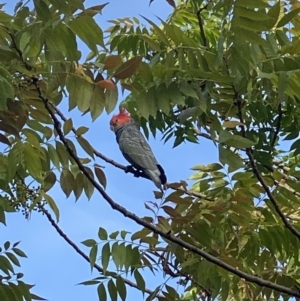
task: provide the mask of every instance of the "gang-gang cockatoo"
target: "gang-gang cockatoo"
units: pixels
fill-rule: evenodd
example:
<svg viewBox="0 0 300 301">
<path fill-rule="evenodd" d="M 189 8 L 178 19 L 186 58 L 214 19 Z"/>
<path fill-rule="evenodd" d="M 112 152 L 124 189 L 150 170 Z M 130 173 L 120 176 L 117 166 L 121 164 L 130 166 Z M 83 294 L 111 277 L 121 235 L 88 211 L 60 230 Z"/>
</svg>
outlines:
<svg viewBox="0 0 300 301">
<path fill-rule="evenodd" d="M 163 193 L 163 189 L 165 189 L 167 180 L 165 173 L 163 169 L 156 159 L 148 143 L 143 135 L 140 131 L 140 126 L 135 120 L 131 118 L 130 114 L 122 107 L 119 114 L 113 116 L 110 121 L 110 126 L 111 130 L 115 133 L 117 142 L 122 153 L 126 160 L 135 168 L 139 171 L 143 171 L 154 183 Z"/>
</svg>

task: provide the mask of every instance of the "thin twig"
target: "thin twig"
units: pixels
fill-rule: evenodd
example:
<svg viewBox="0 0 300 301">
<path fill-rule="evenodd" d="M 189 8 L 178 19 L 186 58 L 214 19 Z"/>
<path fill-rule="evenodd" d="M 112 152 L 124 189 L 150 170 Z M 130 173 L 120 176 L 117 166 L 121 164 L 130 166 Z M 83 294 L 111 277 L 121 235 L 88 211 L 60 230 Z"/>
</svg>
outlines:
<svg viewBox="0 0 300 301">
<path fill-rule="evenodd" d="M 288 228 L 300 241 L 300 232 L 297 230 L 290 224 L 285 216 L 281 210 L 276 200 L 270 190 L 268 185 L 265 182 L 256 165 L 252 150 L 251 148 L 246 148 L 246 153 L 249 159 L 252 170 L 254 174 L 264 189 L 275 209 L 275 210 L 280 217 L 287 229 Z M 238 110 L 238 116 L 241 123 L 244 124 L 244 122 L 242 110 L 242 102 L 237 93 L 236 95 L 236 103 Z M 245 126 L 241 124 L 241 128 L 242 135 L 245 139 L 246 137 L 246 133 Z"/>
<path fill-rule="evenodd" d="M 289 288 L 277 284 L 243 272 L 221 260 L 200 249 L 193 245 L 192 245 L 173 235 L 169 232 L 165 232 L 154 225 L 148 222 L 129 211 L 114 201 L 87 171 L 81 162 L 67 142 L 61 129 L 61 125 L 51 108 L 48 99 L 44 97 L 38 85 L 38 81 L 37 78 L 34 82 L 40 98 L 44 103 L 45 107 L 52 118 L 54 127 L 61 141 L 69 154 L 74 160 L 80 170 L 111 207 L 113 209 L 121 213 L 138 224 L 145 227 L 164 238 L 198 255 L 228 271 L 250 282 L 293 296 L 300 297 L 300 293 Z"/>
</svg>

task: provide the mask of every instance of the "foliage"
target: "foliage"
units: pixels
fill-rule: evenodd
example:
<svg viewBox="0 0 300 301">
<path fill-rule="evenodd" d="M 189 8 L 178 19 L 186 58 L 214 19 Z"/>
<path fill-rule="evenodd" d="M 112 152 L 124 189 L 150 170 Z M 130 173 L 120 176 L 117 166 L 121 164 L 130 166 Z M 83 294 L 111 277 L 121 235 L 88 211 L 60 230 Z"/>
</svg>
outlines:
<svg viewBox="0 0 300 301">
<path fill-rule="evenodd" d="M 147 300 L 213 300 L 287 300 L 295 296 L 299 297 L 300 199 L 298 159 L 300 151 L 299 134 L 300 65 L 299 46 L 299 5 L 296 1 L 232 0 L 202 2 L 195 0 L 177 2 L 177 6 L 167 20 L 159 20 L 160 25 L 144 17 L 113 20 L 106 39 L 93 17 L 104 9 L 107 3 L 85 9 L 83 1 L 34 0 L 34 10 L 19 1 L 12 16 L 0 9 L 0 142 L 5 146 L 0 156 L 0 222 L 5 223 L 5 212 L 23 210 L 26 217 L 34 210 L 45 212 L 47 205 L 59 220 L 59 209 L 51 195 L 51 189 L 58 182 L 63 193 L 68 197 L 73 193 L 77 201 L 83 193 L 90 199 L 96 189 L 117 210 L 144 227 L 131 235 L 124 230 L 108 234 L 104 228 L 99 229 L 100 245 L 95 239 L 87 239 L 82 243 L 90 248 L 89 257 L 91 268 L 96 267 L 100 276 L 82 283 L 86 285 L 97 285 L 99 300 L 126 298 L 128 285 L 147 293 Z M 97 156 L 119 168 L 125 168 L 95 150 L 83 135 L 89 130 L 85 127 L 74 128 L 72 119 L 68 119 L 57 107 L 68 96 L 69 110 L 78 110 L 95 120 L 105 111 L 111 113 L 117 106 L 119 89 L 130 93 L 120 105 L 126 107 L 140 123 L 146 135 L 163 132 L 164 142 L 174 138 L 174 148 L 184 142 L 198 143 L 199 139 L 209 139 L 218 147 L 219 159 L 208 165 L 199 164 L 193 167 L 192 186 L 183 181 L 169 184 L 170 193 L 163 198 L 160 206 L 154 202 L 144 204 L 152 215 L 138 219 L 110 200 L 104 190 L 108 180 L 100 165 L 94 164 L 94 170 L 87 166 Z M 22 273 L 15 274 L 11 263 L 19 265 L 15 243 L 9 252 L 10 243 L 6 242 L 0 257 L 0 269 L 6 276 L 0 276 L 0 300 L 11 300 L 12 293 L 19 300 L 41 298 L 29 293 L 30 287 L 20 280 Z M 143 275 L 144 270 L 149 270 L 155 274 L 163 271 L 166 281 L 151 292 Z M 77 43 L 80 38 L 91 50 L 86 58 L 82 58 Z M 176 278 L 185 291 L 182 296 L 167 281 Z M 86 158 L 78 158 L 77 151 L 80 147 L 86 154 Z M 111 260 L 115 264 L 113 272 L 107 269 Z M 282 148 L 288 141 L 289 151 Z M 155 192 L 156 199 L 162 197 L 159 192 Z M 129 281 L 126 276 L 133 276 L 134 282 Z M 174 7 L 174 1 L 166 1 Z M 100 266 L 96 265 L 100 254 Z"/>
</svg>

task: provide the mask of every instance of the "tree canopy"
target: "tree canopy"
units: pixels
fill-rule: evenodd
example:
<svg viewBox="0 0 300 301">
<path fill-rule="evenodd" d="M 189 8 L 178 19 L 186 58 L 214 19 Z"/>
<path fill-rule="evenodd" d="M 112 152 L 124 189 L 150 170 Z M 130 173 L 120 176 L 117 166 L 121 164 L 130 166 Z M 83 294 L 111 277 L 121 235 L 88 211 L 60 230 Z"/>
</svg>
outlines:
<svg viewBox="0 0 300 301">
<path fill-rule="evenodd" d="M 167 1 L 174 9 L 168 18 L 152 20 L 142 16 L 112 20 L 109 28 L 100 28 L 94 19 L 96 14 L 105 13 L 107 3 L 85 8 L 83 0 L 62 1 L 52 0 L 36 0 L 18 3 L 13 14 L 5 13 L 5 6 L 1 5 L 0 16 L 0 175 L 0 222 L 5 224 L 6 213 L 22 211 L 27 218 L 35 211 L 44 213 L 54 228 L 100 275 L 82 284 L 96 286 L 100 300 L 126 300 L 128 286 L 141 291 L 147 300 L 285 300 L 300 296 L 299 270 L 300 230 L 300 172 L 298 165 L 300 150 L 299 128 L 300 72 L 300 4 L 296 1 L 237 0 L 211 1 Z M 219 157 L 206 166 L 202 161 L 192 167 L 191 185 L 182 179 L 168 185 L 167 193 L 154 192 L 155 201 L 144 203 L 149 216 L 138 216 L 124 208 L 119 200 L 112 199 L 105 189 L 110 180 L 101 164 L 110 164 L 125 171 L 126 167 L 94 148 L 85 137 L 88 127 L 74 127 L 72 119 L 59 106 L 66 101 L 69 109 L 88 114 L 93 121 L 121 107 L 125 107 L 139 123 L 146 136 L 162 133 L 164 141 L 172 140 L 175 148 L 182 143 L 198 143 L 207 138 L 218 150 Z M 72 193 L 77 201 L 84 193 L 89 199 L 98 194 L 114 209 L 139 225 L 140 229 L 132 234 L 124 229 L 109 234 L 104 227 L 99 227 L 98 238 L 88 238 L 82 243 L 90 248 L 88 256 L 66 237 L 58 225 L 60 204 L 50 195 L 53 187 L 60 187 L 61 193 L 69 197 Z M 18 243 L 6 241 L 0 251 L 0 300 L 42 300 L 25 281 L 26 275 L 14 271 L 20 264 L 19 258 L 26 256 Z M 164 275 L 166 281 L 154 289 L 149 289 L 144 274 L 147 270 Z M 87 57 L 83 57 L 78 46 L 79 39 L 91 50 Z M 85 157 L 79 157 L 78 149 L 85 152 Z"/>
</svg>

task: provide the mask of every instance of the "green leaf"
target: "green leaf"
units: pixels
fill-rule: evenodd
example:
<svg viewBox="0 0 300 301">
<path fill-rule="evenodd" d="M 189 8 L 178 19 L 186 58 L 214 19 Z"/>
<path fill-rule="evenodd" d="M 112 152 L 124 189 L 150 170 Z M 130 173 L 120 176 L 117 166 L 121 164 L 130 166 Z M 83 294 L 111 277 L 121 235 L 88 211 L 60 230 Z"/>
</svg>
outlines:
<svg viewBox="0 0 300 301">
<path fill-rule="evenodd" d="M 124 230 L 122 230 L 121 233 L 121 237 L 123 240 L 127 237 L 125 236 L 130 232 L 128 232 Z"/>
<path fill-rule="evenodd" d="M 100 283 L 97 289 L 99 300 L 100 301 L 105 301 L 107 300 L 107 296 L 104 284 L 102 283 Z"/>
<path fill-rule="evenodd" d="M 99 239 L 103 240 L 107 240 L 108 239 L 108 235 L 107 232 L 104 228 L 100 227 L 98 231 L 98 235 Z"/>
<path fill-rule="evenodd" d="M 6 110 L 7 108 L 7 98 L 14 99 L 14 90 L 12 84 L 13 81 L 11 75 L 6 69 L 1 66 L 0 67 L 0 110 Z M 1 17 L 1 13 L 0 14 L 0 19 Z"/>
<path fill-rule="evenodd" d="M 228 164 L 229 168 L 229 172 L 231 172 L 243 167 L 243 162 L 241 158 L 230 150 L 219 144 L 219 159 L 220 161 L 223 165 Z"/>
<path fill-rule="evenodd" d="M 56 176 L 54 172 L 51 171 L 47 173 L 45 179 L 44 177 L 43 186 L 43 190 L 46 192 L 52 188 L 56 182 Z"/>
<path fill-rule="evenodd" d="M 94 167 L 95 173 L 100 183 L 104 188 L 104 189 L 106 188 L 107 182 L 105 174 L 101 168 L 96 165 Z"/>
<path fill-rule="evenodd" d="M 86 16 L 79 16 L 81 17 L 77 17 L 68 23 L 68 25 L 71 29 L 92 51 L 96 53 L 98 52 L 97 47 L 97 45 L 100 45 L 104 47 L 103 37 L 103 33 L 101 29 L 97 24 L 93 18 Z"/>
<path fill-rule="evenodd" d="M 108 266 L 110 255 L 110 246 L 108 241 L 103 247 L 102 250 L 102 254 L 101 261 L 104 272 L 106 272 Z"/>
<path fill-rule="evenodd" d="M 219 170 L 223 168 L 223 166 L 218 163 L 211 163 L 213 164 L 204 165 L 200 164 L 196 165 L 191 168 L 193 170 L 198 170 L 202 171 L 211 172 Z"/>
<path fill-rule="evenodd" d="M 19 261 L 17 257 L 13 254 L 9 252 L 7 252 L 6 255 L 10 260 L 14 265 L 15 263 L 15 265 L 20 267 L 21 266 Z"/>
<path fill-rule="evenodd" d="M 110 295 L 111 301 L 117 301 L 117 290 L 115 285 L 112 279 L 111 278 L 108 282 L 108 290 Z"/>
<path fill-rule="evenodd" d="M 153 87 L 146 92 L 144 91 L 139 94 L 136 102 L 137 108 L 138 113 L 143 117 L 148 120 L 149 116 L 156 116 L 157 110 L 156 104 L 155 101 L 155 88 Z"/>
<path fill-rule="evenodd" d="M 73 191 L 74 191 L 74 193 L 76 200 L 77 201 L 81 195 L 84 187 L 84 177 L 82 173 L 78 173 L 76 177 L 76 184 Z"/>
<path fill-rule="evenodd" d="M 38 180 L 39 179 L 40 179 L 42 168 L 39 152 L 36 148 L 32 147 L 29 143 L 25 143 L 23 144 L 23 148 L 25 163 L 26 167 L 31 176 Z"/>
<path fill-rule="evenodd" d="M 86 134 L 84 133 L 88 132 L 89 128 L 84 126 L 79 127 L 76 131 L 76 135 L 80 136 L 81 135 Z"/>
<path fill-rule="evenodd" d="M 0 222 L 5 225 L 6 225 L 5 211 L 4 210 L 0 204 Z"/>
<path fill-rule="evenodd" d="M 170 44 L 168 40 L 167 36 L 154 22 L 150 20 L 145 17 L 141 16 L 151 25 L 152 25 L 154 31 L 157 35 L 160 41 L 162 41 L 165 45 L 170 46 Z"/>
<path fill-rule="evenodd" d="M 64 169 L 61 174 L 60 177 L 60 185 L 67 198 L 69 197 L 73 189 L 74 184 L 75 182 L 73 174 L 68 169 Z"/>
<path fill-rule="evenodd" d="M 15 300 L 15 295 L 14 294 L 11 287 L 8 285 L 0 283 L 0 300 L 7 301 L 14 300 L 14 301 L 18 301 L 19 300 Z"/>
<path fill-rule="evenodd" d="M 45 300 L 45 301 L 48 299 L 45 299 L 35 294 L 31 293 L 31 296 L 32 300 Z"/>
<path fill-rule="evenodd" d="M 159 43 L 158 43 L 151 37 L 145 34 L 141 34 L 140 37 L 155 51 L 161 51 L 161 49 Z"/>
<path fill-rule="evenodd" d="M 156 97 L 155 96 L 156 102 L 156 104 L 159 110 L 160 109 L 163 113 L 168 114 L 169 114 L 170 110 L 170 99 L 168 94 L 168 90 L 164 83 L 161 83 L 157 88 L 155 93 Z"/>
<path fill-rule="evenodd" d="M 23 281 L 19 280 L 17 282 L 21 292 L 22 292 L 23 296 L 24 297 L 26 301 L 31 301 L 31 295 L 29 289 L 29 285 L 25 284 Z"/>
<path fill-rule="evenodd" d="M 43 193 L 43 196 L 45 200 L 48 204 L 52 210 L 55 215 L 57 222 L 59 222 L 59 220 L 60 214 L 59 209 L 56 204 L 52 197 L 45 193 Z"/>
<path fill-rule="evenodd" d="M 119 276 L 120 277 L 117 277 L 116 281 L 116 285 L 119 295 L 123 301 L 127 300 L 126 299 L 127 293 L 123 278 Z"/>
<path fill-rule="evenodd" d="M 237 148 L 248 148 L 256 144 L 256 143 L 248 139 L 238 135 L 232 135 L 229 131 L 223 130 L 221 130 L 219 136 L 219 143 L 224 143 L 230 146 Z"/>
<path fill-rule="evenodd" d="M 54 165 L 55 167 L 59 169 L 60 167 L 60 162 L 59 157 L 56 150 L 53 145 L 49 144 L 47 144 L 48 148 L 48 152 L 50 159 Z"/>
<path fill-rule="evenodd" d="M 77 140 L 80 145 L 84 150 L 87 154 L 89 154 L 94 160 L 94 151 L 92 147 L 88 141 L 84 138 L 80 136 L 79 136 L 75 138 L 77 139 Z"/>
<path fill-rule="evenodd" d="M 137 269 L 134 271 L 134 275 L 136 282 L 136 283 L 139 289 L 144 293 L 146 286 L 145 282 L 142 276 L 138 270 Z"/>
<path fill-rule="evenodd" d="M 119 235 L 119 231 L 116 231 L 112 233 L 109 235 L 110 240 L 111 239 L 117 239 L 115 238 Z"/>
<path fill-rule="evenodd" d="M 105 109 L 107 113 L 108 114 L 109 114 L 115 109 L 118 99 L 118 89 L 116 85 L 114 85 L 113 88 L 107 89 L 106 88 L 105 95 Z"/>
<path fill-rule="evenodd" d="M 61 142 L 57 141 L 56 142 L 56 151 L 62 166 L 67 168 L 69 160 L 69 156 L 68 152 L 67 152 L 65 147 Z M 51 156 L 50 157 L 51 159 Z"/>
<path fill-rule="evenodd" d="M 63 132 L 65 136 L 72 130 L 73 126 L 73 122 L 71 118 L 69 118 L 63 125 Z"/>
<path fill-rule="evenodd" d="M 7 240 L 4 244 L 4 249 L 7 250 L 8 250 L 10 246 L 10 242 L 8 241 Z"/>
<path fill-rule="evenodd" d="M 98 85 L 96 85 L 96 86 L 91 97 L 90 106 L 90 111 L 92 119 L 92 121 L 94 121 L 100 116 L 103 111 L 105 104 L 105 99 L 104 90 Z"/>
<path fill-rule="evenodd" d="M 27 258 L 26 254 L 20 249 L 15 247 L 11 249 L 13 250 L 13 252 L 18 255 L 18 256 Z"/>
<path fill-rule="evenodd" d="M 45 23 L 51 20 L 52 18 L 52 16 L 48 6 L 43 0 L 34 0 L 34 4 L 35 8 L 38 18 L 39 19 L 45 22 Z"/>
<path fill-rule="evenodd" d="M 8 275 L 9 275 L 9 271 L 13 273 L 14 273 L 14 270 L 12 264 L 10 262 L 5 256 L 1 255 L 0 256 L 0 269 L 5 273 Z"/>
<path fill-rule="evenodd" d="M 0 19 L 2 23 L 10 23 L 10 22 L 13 18 L 14 17 L 10 15 L 1 10 L 0 11 Z"/>
<path fill-rule="evenodd" d="M 295 17 L 299 14 L 300 10 L 300 7 L 299 7 L 295 9 L 290 11 L 286 14 L 284 14 L 284 15 L 280 21 L 278 22 L 277 27 L 282 27 L 288 23 Z"/>
<path fill-rule="evenodd" d="M 87 285 L 93 285 L 98 284 L 101 282 L 98 280 L 87 280 L 89 281 L 85 281 L 78 284 L 89 286 Z"/>
<path fill-rule="evenodd" d="M 95 188 L 94 186 L 86 176 L 84 176 L 83 179 L 83 183 L 84 191 L 89 201 L 92 196 Z M 94 175 L 90 168 L 86 167 L 85 168 L 86 172 L 89 173 L 90 177 L 94 179 Z"/>
<path fill-rule="evenodd" d="M 21 293 L 20 287 L 15 284 L 11 282 L 9 282 L 9 286 L 11 289 L 13 293 L 15 298 L 12 300 L 19 301 L 24 301 L 22 291 Z"/>
<path fill-rule="evenodd" d="M 77 48 L 77 44 L 76 37 L 70 28 L 66 27 L 63 23 L 60 23 L 55 26 L 53 33 L 54 37 L 56 37 L 56 40 L 60 42 L 60 48 L 59 48 L 64 54 L 67 58 L 68 60 L 73 61 L 78 61 L 80 57 Z"/>
<path fill-rule="evenodd" d="M 89 255 L 91 270 L 92 272 L 95 263 L 96 261 L 98 250 L 98 245 L 96 244 L 97 245 L 93 245 L 90 251 Z"/>
<path fill-rule="evenodd" d="M 167 91 L 169 99 L 173 105 L 177 104 L 178 105 L 185 105 L 184 97 L 182 95 L 176 83 L 174 82 L 172 82 L 168 87 Z"/>
<path fill-rule="evenodd" d="M 92 247 L 96 245 L 98 243 L 93 239 L 88 239 L 81 242 L 81 243 L 86 246 L 88 247 Z"/>
<path fill-rule="evenodd" d="M 198 99 L 198 96 L 196 92 L 188 83 L 184 82 L 183 81 L 180 85 L 180 89 L 184 95 L 188 96 Z"/>
</svg>

